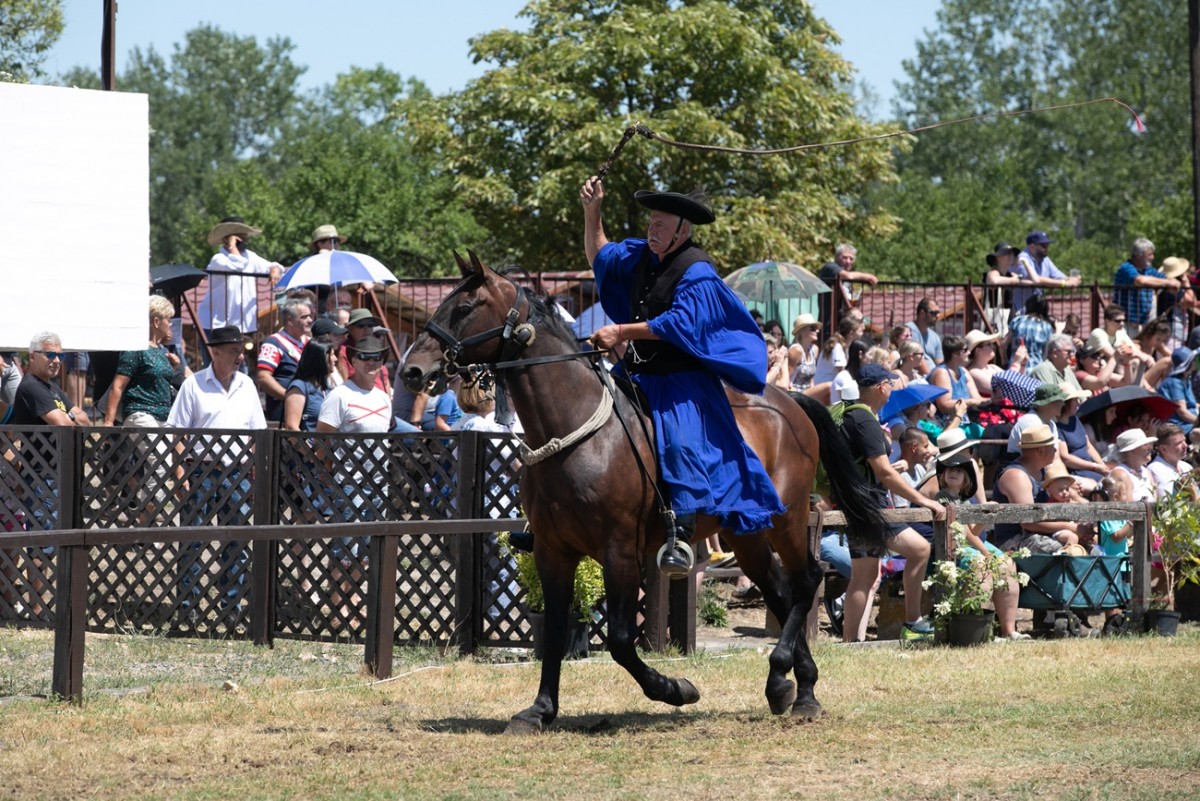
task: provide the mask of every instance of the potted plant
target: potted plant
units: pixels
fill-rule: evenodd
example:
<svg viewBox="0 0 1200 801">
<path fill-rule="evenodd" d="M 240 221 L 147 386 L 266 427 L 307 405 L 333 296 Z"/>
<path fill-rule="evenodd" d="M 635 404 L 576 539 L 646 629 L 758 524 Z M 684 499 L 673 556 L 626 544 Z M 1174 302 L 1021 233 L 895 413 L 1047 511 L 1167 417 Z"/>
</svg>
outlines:
<svg viewBox="0 0 1200 801">
<path fill-rule="evenodd" d="M 933 611 L 935 623 L 950 645 L 976 645 L 992 641 L 994 626 L 994 612 L 983 607 L 991 599 L 994 587 L 1006 584 L 1012 574 L 1004 559 L 993 554 L 985 552 L 974 557 L 967 567 L 954 560 L 943 560 L 934 562 L 930 577 L 923 584 L 924 589 L 935 591 Z M 956 552 L 961 554 L 968 545 L 962 524 L 955 521 L 952 526 Z M 1028 574 L 1017 572 L 1015 577 L 1023 587 L 1029 580 Z"/>
<path fill-rule="evenodd" d="M 572 600 L 572 613 L 569 618 L 565 659 L 584 658 L 588 655 L 588 644 L 590 636 L 590 625 L 594 618 L 594 609 L 604 595 L 603 571 L 599 563 L 589 557 L 583 557 L 576 570 Z M 502 550 L 516 564 L 516 581 L 525 591 L 525 603 L 529 613 L 534 644 L 534 657 L 541 659 L 543 652 L 543 641 L 545 600 L 541 583 L 533 555 L 510 547 L 507 533 L 502 533 L 497 536 Z"/>
<path fill-rule="evenodd" d="M 1173 492 L 1161 497 L 1155 504 L 1154 525 L 1155 548 L 1160 559 L 1165 577 L 1165 593 L 1151 599 L 1150 608 L 1146 616 L 1146 628 L 1168 636 L 1175 634 L 1181 616 L 1175 591 L 1186 585 L 1200 585 L 1200 493 L 1197 473 L 1193 471 L 1176 480 Z"/>
</svg>

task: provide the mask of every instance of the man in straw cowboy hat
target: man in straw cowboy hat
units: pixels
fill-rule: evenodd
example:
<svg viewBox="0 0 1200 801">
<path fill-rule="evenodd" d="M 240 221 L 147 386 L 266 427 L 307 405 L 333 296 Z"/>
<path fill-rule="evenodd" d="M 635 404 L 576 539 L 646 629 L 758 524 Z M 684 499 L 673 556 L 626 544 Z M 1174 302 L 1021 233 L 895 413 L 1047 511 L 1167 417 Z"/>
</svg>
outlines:
<svg viewBox="0 0 1200 801">
<path fill-rule="evenodd" d="M 604 192 L 601 180 L 593 175 L 579 190 L 584 212 L 585 254 L 594 271 L 603 309 L 615 323 L 599 328 L 591 338 L 598 348 L 626 347 L 622 368 L 646 393 L 656 428 L 660 473 L 676 526 L 675 547 L 660 552 L 659 568 L 669 575 L 685 575 L 694 562 L 686 540 L 694 530 L 696 513 L 713 515 L 738 534 L 765 529 L 784 509 L 765 468 L 740 435 L 721 380 L 743 392 L 763 393 L 767 368 L 762 334 L 743 304 L 717 274 L 710 258 L 691 241 L 694 226 L 712 223 L 716 218 L 704 195 L 640 190 L 633 197 L 650 211 L 647 238 L 610 242 L 605 234 L 601 213 Z"/>
<path fill-rule="evenodd" d="M 1020 456 L 997 473 L 993 490 L 993 500 L 998 503 L 1032 504 L 1044 498 L 1043 471 L 1055 462 L 1058 450 L 1057 439 L 1046 424 L 1039 424 L 1026 429 L 1021 434 L 1019 444 L 1021 451 Z M 1026 547 L 1033 553 L 1048 554 L 1057 553 L 1066 546 L 1078 544 L 1081 524 L 1070 521 L 1042 521 L 1044 522 L 999 523 L 995 526 L 991 540 L 1002 550 L 1009 552 Z"/>
<path fill-rule="evenodd" d="M 335 225 L 328 224 L 317 226 L 312 233 L 309 244 L 310 250 L 314 253 L 330 250 L 335 250 L 340 245 L 347 241 L 347 237 L 340 235 Z"/>
<path fill-rule="evenodd" d="M 257 330 L 257 303 L 256 276 L 269 276 L 273 282 L 278 281 L 283 271 L 282 265 L 267 261 L 246 247 L 246 240 L 261 233 L 261 230 L 248 225 L 239 217 L 228 217 L 212 228 L 207 237 L 208 244 L 221 247 L 206 266 L 210 274 L 208 291 L 201 303 L 198 315 L 207 337 L 216 329 L 231 325 L 248 334 Z"/>
</svg>

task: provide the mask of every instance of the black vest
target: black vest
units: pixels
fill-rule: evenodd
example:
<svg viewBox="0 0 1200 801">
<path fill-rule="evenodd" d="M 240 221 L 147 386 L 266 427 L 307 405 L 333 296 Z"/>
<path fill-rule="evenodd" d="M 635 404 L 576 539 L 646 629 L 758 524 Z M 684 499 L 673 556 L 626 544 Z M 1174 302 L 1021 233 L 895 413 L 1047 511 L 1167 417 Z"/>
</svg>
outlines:
<svg viewBox="0 0 1200 801">
<path fill-rule="evenodd" d="M 636 323 L 651 320 L 668 310 L 673 302 L 677 285 L 688 269 L 696 262 L 711 262 L 710 257 L 689 239 L 656 268 L 652 263 L 653 255 L 647 245 L 635 269 L 633 294 L 631 298 L 631 321 Z M 662 340 L 638 340 L 630 344 L 623 361 L 627 372 L 658 375 L 681 371 L 704 369 L 701 362 L 672 344 Z"/>
</svg>

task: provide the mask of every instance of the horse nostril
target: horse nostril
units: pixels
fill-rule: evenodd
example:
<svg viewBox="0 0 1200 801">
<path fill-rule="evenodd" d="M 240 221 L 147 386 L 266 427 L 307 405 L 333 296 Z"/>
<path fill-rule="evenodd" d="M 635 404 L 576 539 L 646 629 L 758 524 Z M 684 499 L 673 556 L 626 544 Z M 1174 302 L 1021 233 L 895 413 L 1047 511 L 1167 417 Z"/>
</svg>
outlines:
<svg viewBox="0 0 1200 801">
<path fill-rule="evenodd" d="M 423 388 L 424 378 L 422 370 L 416 365 L 405 367 L 402 372 L 402 378 L 405 385 L 411 392 L 416 392 Z"/>
</svg>

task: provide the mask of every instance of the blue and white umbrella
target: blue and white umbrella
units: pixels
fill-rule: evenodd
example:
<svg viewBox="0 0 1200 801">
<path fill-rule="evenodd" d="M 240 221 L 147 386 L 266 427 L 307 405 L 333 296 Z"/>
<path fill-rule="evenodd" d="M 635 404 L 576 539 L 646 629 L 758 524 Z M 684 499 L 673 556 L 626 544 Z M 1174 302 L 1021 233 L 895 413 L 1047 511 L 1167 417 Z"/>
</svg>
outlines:
<svg viewBox="0 0 1200 801">
<path fill-rule="evenodd" d="M 321 285 L 344 285 L 368 282 L 383 283 L 394 283 L 398 281 L 394 274 L 378 260 L 368 255 L 349 251 L 331 250 L 320 252 L 296 262 L 285 272 L 278 284 L 278 288 L 285 288 Z"/>
</svg>

